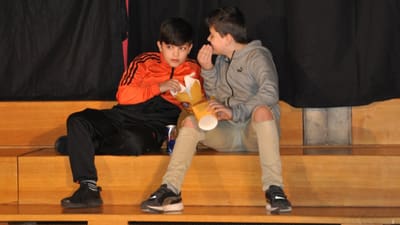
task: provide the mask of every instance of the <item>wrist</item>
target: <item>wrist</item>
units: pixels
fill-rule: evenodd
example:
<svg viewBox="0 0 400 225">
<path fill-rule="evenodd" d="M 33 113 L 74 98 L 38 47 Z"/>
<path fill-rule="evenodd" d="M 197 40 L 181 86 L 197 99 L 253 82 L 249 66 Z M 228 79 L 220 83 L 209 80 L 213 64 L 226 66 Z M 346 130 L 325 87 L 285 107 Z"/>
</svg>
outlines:
<svg viewBox="0 0 400 225">
<path fill-rule="evenodd" d="M 205 70 L 212 70 L 214 66 L 212 64 L 208 66 L 202 66 L 202 69 Z"/>
</svg>

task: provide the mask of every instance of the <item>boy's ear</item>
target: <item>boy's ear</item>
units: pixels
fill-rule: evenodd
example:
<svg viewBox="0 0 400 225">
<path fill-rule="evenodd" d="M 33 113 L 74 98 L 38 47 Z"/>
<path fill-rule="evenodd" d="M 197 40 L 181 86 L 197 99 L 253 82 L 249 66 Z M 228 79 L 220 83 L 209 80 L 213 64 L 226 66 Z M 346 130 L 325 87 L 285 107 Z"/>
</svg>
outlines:
<svg viewBox="0 0 400 225">
<path fill-rule="evenodd" d="M 157 43 L 157 46 L 160 53 L 162 48 L 161 47 L 161 42 L 159 41 L 155 42 Z"/>
<path fill-rule="evenodd" d="M 228 44 L 231 44 L 234 40 L 233 36 L 229 33 L 225 35 L 226 40 Z"/>
<path fill-rule="evenodd" d="M 188 52 L 189 54 L 193 46 L 192 42 L 188 47 Z"/>
</svg>

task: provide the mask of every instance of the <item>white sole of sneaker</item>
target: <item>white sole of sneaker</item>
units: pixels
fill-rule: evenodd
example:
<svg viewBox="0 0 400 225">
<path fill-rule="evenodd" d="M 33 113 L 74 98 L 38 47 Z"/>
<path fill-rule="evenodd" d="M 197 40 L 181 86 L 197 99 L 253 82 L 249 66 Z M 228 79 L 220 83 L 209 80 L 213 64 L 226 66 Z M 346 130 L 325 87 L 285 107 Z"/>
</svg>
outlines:
<svg viewBox="0 0 400 225">
<path fill-rule="evenodd" d="M 173 212 L 182 211 L 184 208 L 183 203 L 175 203 L 177 204 L 173 204 L 162 206 L 148 206 L 149 209 L 152 210 L 159 212 Z"/>
<path fill-rule="evenodd" d="M 267 203 L 266 208 L 267 210 L 272 213 L 289 213 L 293 210 L 292 209 L 291 207 L 285 209 L 281 209 L 277 207 L 274 207 L 274 208 L 270 206 L 272 205 L 268 204 Z"/>
</svg>

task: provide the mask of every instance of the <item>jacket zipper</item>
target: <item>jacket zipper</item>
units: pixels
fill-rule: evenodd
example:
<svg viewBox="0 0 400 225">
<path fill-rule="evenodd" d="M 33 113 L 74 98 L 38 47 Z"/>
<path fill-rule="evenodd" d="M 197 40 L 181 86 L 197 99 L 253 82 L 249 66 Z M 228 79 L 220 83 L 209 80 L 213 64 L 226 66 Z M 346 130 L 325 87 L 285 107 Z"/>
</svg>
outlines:
<svg viewBox="0 0 400 225">
<path fill-rule="evenodd" d="M 235 51 L 233 51 L 231 58 L 228 62 L 228 66 L 226 72 L 225 77 L 227 84 L 231 91 L 231 97 L 228 97 L 226 103 L 228 104 L 226 105 L 230 107 L 230 98 L 233 97 L 234 93 L 234 91 L 231 85 L 228 80 L 228 73 L 231 63 L 231 62 L 233 59 L 233 57 L 235 53 Z"/>
<path fill-rule="evenodd" d="M 172 67 L 171 70 L 171 71 L 169 79 L 173 79 L 172 78 L 174 74 L 174 69 L 176 68 Z"/>
</svg>

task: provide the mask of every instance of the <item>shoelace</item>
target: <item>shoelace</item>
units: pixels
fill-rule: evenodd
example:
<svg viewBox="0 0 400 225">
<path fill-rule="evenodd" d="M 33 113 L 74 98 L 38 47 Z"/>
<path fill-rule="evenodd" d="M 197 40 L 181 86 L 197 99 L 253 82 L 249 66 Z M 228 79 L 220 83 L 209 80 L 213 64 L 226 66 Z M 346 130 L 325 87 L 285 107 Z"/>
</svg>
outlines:
<svg viewBox="0 0 400 225">
<path fill-rule="evenodd" d="M 163 186 L 161 186 L 158 190 L 151 195 L 152 198 L 154 196 L 158 198 L 160 196 L 161 196 L 166 193 L 170 191 L 169 190 L 167 187 Z"/>
<path fill-rule="evenodd" d="M 286 199 L 286 195 L 280 190 L 274 190 L 270 192 L 271 199 L 278 200 L 282 200 Z"/>
</svg>

